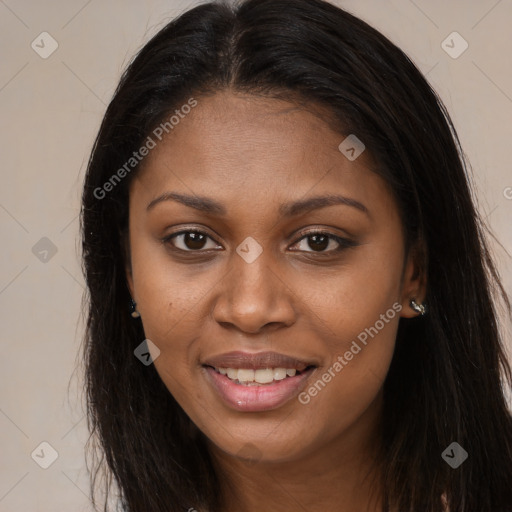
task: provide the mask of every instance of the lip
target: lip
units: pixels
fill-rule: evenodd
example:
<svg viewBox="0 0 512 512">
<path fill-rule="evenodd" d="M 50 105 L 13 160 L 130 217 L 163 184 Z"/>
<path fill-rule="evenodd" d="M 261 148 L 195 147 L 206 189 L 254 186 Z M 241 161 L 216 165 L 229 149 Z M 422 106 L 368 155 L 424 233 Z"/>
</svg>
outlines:
<svg viewBox="0 0 512 512">
<path fill-rule="evenodd" d="M 229 352 L 209 359 L 203 363 L 204 373 L 207 381 L 227 406 L 238 411 L 249 412 L 256 412 L 272 410 L 281 406 L 298 395 L 302 389 L 306 386 L 306 382 L 316 369 L 317 365 L 297 358 L 273 352 L 266 352 L 251 354 L 243 352 Z M 214 368 L 243 368 L 252 369 L 279 368 L 294 368 L 301 373 L 269 384 L 249 386 L 237 384 L 226 376 L 217 372 Z"/>
<path fill-rule="evenodd" d="M 238 411 L 251 412 L 257 412 L 275 409 L 281 406 L 299 394 L 306 384 L 306 380 L 312 375 L 316 368 L 313 367 L 295 376 L 286 378 L 266 385 L 248 386 L 237 384 L 211 367 L 206 366 L 206 379 L 221 398 L 228 406 Z"/>
<path fill-rule="evenodd" d="M 318 366 L 313 361 L 309 361 L 271 351 L 255 353 L 249 353 L 241 351 L 234 351 L 215 356 L 202 362 L 203 365 L 211 366 L 217 368 L 237 368 L 251 369 L 280 368 L 295 369 L 300 372 L 304 370 L 309 366 Z"/>
</svg>

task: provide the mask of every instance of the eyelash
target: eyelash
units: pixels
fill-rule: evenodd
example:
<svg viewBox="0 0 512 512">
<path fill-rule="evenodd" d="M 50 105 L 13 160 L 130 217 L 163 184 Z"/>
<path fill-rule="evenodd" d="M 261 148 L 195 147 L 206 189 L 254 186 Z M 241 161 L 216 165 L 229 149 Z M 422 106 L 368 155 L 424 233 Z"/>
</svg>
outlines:
<svg viewBox="0 0 512 512">
<path fill-rule="evenodd" d="M 321 255 L 330 255 L 339 253 L 345 249 L 353 247 L 357 245 L 357 243 L 353 241 L 319 229 L 314 229 L 306 232 L 300 233 L 300 237 L 292 244 L 295 245 L 304 239 L 306 239 L 311 236 L 318 235 L 322 235 L 326 236 L 330 239 L 336 241 L 339 245 L 339 247 L 333 250 L 325 251 L 304 251 L 298 250 L 295 252 L 304 252 L 310 254 Z M 180 249 L 173 245 L 171 241 L 173 239 L 180 235 L 191 233 L 195 233 L 203 235 L 217 243 L 212 237 L 203 231 L 196 229 L 186 229 L 167 236 L 162 239 L 162 243 L 163 243 L 171 247 L 171 249 L 182 253 L 200 253 L 209 251 L 209 249 L 187 250 Z"/>
</svg>

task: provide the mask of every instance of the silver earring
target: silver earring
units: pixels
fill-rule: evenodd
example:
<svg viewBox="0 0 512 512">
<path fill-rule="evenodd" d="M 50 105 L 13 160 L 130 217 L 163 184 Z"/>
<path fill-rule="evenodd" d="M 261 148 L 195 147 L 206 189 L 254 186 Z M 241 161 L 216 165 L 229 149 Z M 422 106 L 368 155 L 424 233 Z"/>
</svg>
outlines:
<svg viewBox="0 0 512 512">
<path fill-rule="evenodd" d="M 140 317 L 140 313 L 136 310 L 136 303 L 132 298 L 130 301 L 130 313 L 133 318 L 138 318 Z"/>
<path fill-rule="evenodd" d="M 416 299 L 411 299 L 410 302 L 410 306 L 414 311 L 418 313 L 422 316 L 426 314 L 427 310 L 426 306 L 423 304 L 419 304 L 414 300 Z"/>
</svg>

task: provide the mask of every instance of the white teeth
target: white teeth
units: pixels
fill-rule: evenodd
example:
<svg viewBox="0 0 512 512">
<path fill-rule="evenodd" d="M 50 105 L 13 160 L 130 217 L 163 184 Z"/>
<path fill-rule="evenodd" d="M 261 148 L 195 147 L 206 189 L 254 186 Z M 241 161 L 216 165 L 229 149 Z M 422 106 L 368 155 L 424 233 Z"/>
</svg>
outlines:
<svg viewBox="0 0 512 512">
<path fill-rule="evenodd" d="M 257 370 L 249 369 L 219 368 L 215 368 L 220 374 L 225 375 L 230 379 L 247 385 L 268 384 L 274 381 L 279 381 L 285 379 L 287 376 L 292 377 L 296 375 L 297 369 L 276 368 L 258 369 Z"/>
<path fill-rule="evenodd" d="M 273 371 L 273 376 L 274 380 L 282 380 L 287 377 L 286 369 L 284 368 L 275 368 Z"/>
<path fill-rule="evenodd" d="M 254 381 L 261 384 L 266 384 L 272 382 L 274 378 L 272 369 L 259 369 L 254 372 Z M 240 374 L 240 369 L 239 371 L 239 376 Z M 243 380 L 241 379 L 239 378 L 239 380 Z"/>
<path fill-rule="evenodd" d="M 238 372 L 237 377 L 239 381 L 250 382 L 254 381 L 255 379 L 255 373 L 257 374 L 258 370 L 255 372 L 255 370 L 251 369 L 238 369 Z"/>
</svg>

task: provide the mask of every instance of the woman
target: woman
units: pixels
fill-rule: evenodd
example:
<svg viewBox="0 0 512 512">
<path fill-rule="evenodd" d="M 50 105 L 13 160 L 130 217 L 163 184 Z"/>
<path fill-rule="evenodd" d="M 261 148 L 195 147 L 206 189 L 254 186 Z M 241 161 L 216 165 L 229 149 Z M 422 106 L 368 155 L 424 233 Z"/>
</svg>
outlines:
<svg viewBox="0 0 512 512">
<path fill-rule="evenodd" d="M 364 22 L 322 0 L 247 0 L 236 7 L 210 2 L 190 10 L 166 26 L 139 52 L 124 74 L 104 118 L 90 160 L 83 193 L 82 226 L 85 274 L 89 292 L 89 313 L 85 350 L 90 438 L 98 442 L 107 470 L 107 485 L 116 482 L 125 511 L 370 511 L 495 512 L 512 510 L 512 427 L 503 389 L 512 379 L 498 330 L 493 291 L 498 290 L 507 301 L 489 254 L 471 195 L 457 136 L 443 104 L 404 53 Z"/>
</svg>

